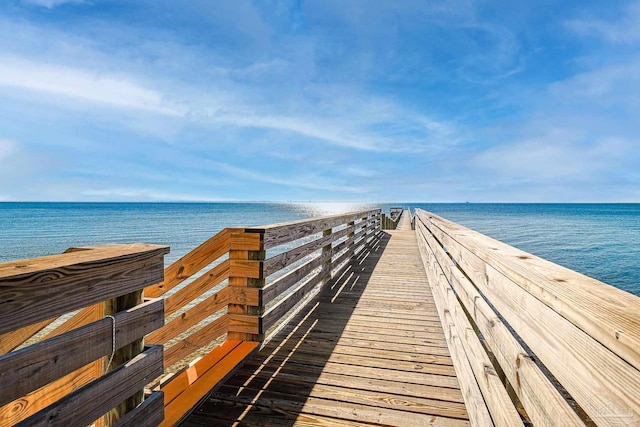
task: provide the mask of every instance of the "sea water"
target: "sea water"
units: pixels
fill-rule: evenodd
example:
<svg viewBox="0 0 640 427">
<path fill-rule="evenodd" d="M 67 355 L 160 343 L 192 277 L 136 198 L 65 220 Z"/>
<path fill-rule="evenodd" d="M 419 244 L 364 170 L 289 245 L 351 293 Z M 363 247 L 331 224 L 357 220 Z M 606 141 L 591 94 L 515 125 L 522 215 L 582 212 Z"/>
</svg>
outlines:
<svg viewBox="0 0 640 427">
<path fill-rule="evenodd" d="M 403 203 L 381 204 L 337 203 L 0 203 L 0 262 L 60 253 L 70 247 L 106 243 L 146 242 L 171 246 L 171 252 L 165 259 L 167 265 L 225 227 L 262 225 L 356 210 L 380 207 L 387 211 L 392 206 L 427 210 L 521 249 L 640 296 L 640 204 L 459 204 Z"/>
</svg>

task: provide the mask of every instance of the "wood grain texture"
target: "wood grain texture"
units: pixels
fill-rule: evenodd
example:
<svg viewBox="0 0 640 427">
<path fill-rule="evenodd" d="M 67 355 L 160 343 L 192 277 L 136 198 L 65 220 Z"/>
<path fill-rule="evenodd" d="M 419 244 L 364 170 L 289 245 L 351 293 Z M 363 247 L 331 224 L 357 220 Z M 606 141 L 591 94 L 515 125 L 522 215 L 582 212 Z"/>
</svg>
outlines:
<svg viewBox="0 0 640 427">
<path fill-rule="evenodd" d="M 110 354 L 112 350 L 112 319 L 105 318 L 86 326 L 0 357 L 0 381 L 3 385 L 0 389 L 0 406 L 12 401 L 76 370 L 103 356 Z M 126 345 L 164 324 L 163 302 L 160 298 L 147 302 L 131 310 L 113 315 L 116 321 L 116 349 Z"/>
<path fill-rule="evenodd" d="M 183 286 L 170 296 L 166 297 L 165 308 L 166 315 L 169 316 L 181 308 L 190 303 L 212 288 L 219 284 L 229 277 L 229 261 L 225 260 L 200 276 L 191 282 Z"/>
<path fill-rule="evenodd" d="M 583 422 L 572 408 L 533 360 L 533 355 L 524 348 L 469 280 L 454 264 L 420 218 L 417 216 L 416 228 L 418 237 L 424 239 L 453 288 L 477 326 L 517 395 L 535 426 L 557 426 L 558 420 L 562 420 L 563 425 L 575 427 L 584 426 Z"/>
<path fill-rule="evenodd" d="M 314 234 L 330 228 L 344 224 L 353 221 L 357 221 L 379 212 L 379 209 L 369 211 L 355 212 L 345 214 L 315 218 L 310 220 L 302 220 L 247 229 L 247 231 L 264 232 L 264 248 L 267 249 L 296 240 L 302 237 Z"/>
<path fill-rule="evenodd" d="M 265 305 L 271 302 L 272 300 L 307 276 L 322 264 L 323 260 L 323 256 L 318 256 L 309 260 L 309 261 L 274 281 L 266 285 L 263 289 L 263 302 Z"/>
<path fill-rule="evenodd" d="M 597 420 L 599 425 L 615 425 L 620 423 L 618 414 L 640 419 L 640 402 L 637 398 L 640 393 L 640 372 L 560 314 L 525 288 L 489 264 L 460 242 L 461 236 L 454 237 L 453 231 L 443 229 L 432 222 L 434 235 L 447 249 L 453 258 L 473 281 L 484 297 L 488 299 L 520 337 L 592 419 Z M 607 410 L 612 406 L 617 409 Z"/>
<path fill-rule="evenodd" d="M 229 287 L 229 303 L 234 304 L 253 306 L 258 307 L 262 305 L 261 293 L 261 289 L 256 287 Z"/>
<path fill-rule="evenodd" d="M 169 247 L 140 243 L 132 244 L 118 244 L 101 246 L 93 250 L 85 250 L 77 252 L 52 255 L 31 259 L 13 261 L 0 264 L 0 281 L 16 285 L 22 282 L 31 283 L 45 282 L 56 279 L 58 275 L 54 273 L 46 274 L 50 270 L 64 269 L 68 268 L 73 271 L 72 265 L 81 270 L 93 265 L 101 266 L 103 262 L 114 263 L 140 259 L 139 254 L 143 258 L 147 258 L 168 253 Z"/>
<path fill-rule="evenodd" d="M 320 283 L 323 278 L 321 274 L 316 274 L 298 285 L 296 289 L 281 300 L 262 315 L 262 324 L 264 332 L 265 332 L 273 325 L 287 312 L 306 296 L 314 287 Z"/>
<path fill-rule="evenodd" d="M 153 245 L 136 244 L 132 245 L 115 245 L 111 248 L 82 251 L 40 258 L 33 260 L 11 262 L 0 265 L 0 333 L 6 332 L 106 300 L 113 297 L 135 291 L 163 278 L 163 255 L 169 251 L 167 247 Z"/>
<path fill-rule="evenodd" d="M 394 231 L 392 236 L 379 233 L 373 220 L 370 227 L 362 229 L 361 249 L 292 319 L 253 356 L 247 359 L 237 372 L 226 380 L 184 421 L 183 425 L 204 425 L 209 422 L 219 426 L 243 425 L 357 425 L 366 423 L 407 426 L 470 426 L 462 395 L 452 364 L 419 253 L 415 236 L 408 227 Z M 333 265 L 353 255 L 348 251 L 332 260 Z"/>
<path fill-rule="evenodd" d="M 213 314 L 226 307 L 229 302 L 229 288 L 225 287 L 219 291 L 203 300 L 188 310 L 173 319 L 157 330 L 145 337 L 145 341 L 150 344 L 165 344 Z"/>
<path fill-rule="evenodd" d="M 261 334 L 261 321 L 260 317 L 255 315 L 241 314 L 227 314 L 229 324 L 227 329 L 229 333 L 234 332 L 248 334 L 257 335 Z"/>
<path fill-rule="evenodd" d="M 469 416 L 470 424 L 475 427 L 492 427 L 496 424 L 494 424 L 490 413 L 481 391 L 477 383 L 469 360 L 466 356 L 459 336 L 455 327 L 450 326 L 450 315 L 444 313 L 443 325 L 447 330 L 446 336 L 449 350 L 456 370 L 462 393 Z"/>
<path fill-rule="evenodd" d="M 18 427 L 37 426 L 73 426 L 88 425 L 123 400 L 144 387 L 148 381 L 162 373 L 162 346 L 153 346 L 126 364 L 110 372 L 98 380 L 88 384 L 57 402 L 17 424 Z"/>
<path fill-rule="evenodd" d="M 458 376 L 461 382 L 465 381 L 477 384 L 481 393 L 479 396 L 471 396 L 468 405 L 477 404 L 478 400 L 483 401 L 489 411 L 494 425 L 500 427 L 523 426 L 521 419 L 493 365 L 461 306 L 432 250 L 428 249 L 428 244 L 419 236 L 419 244 L 436 304 L 444 324 L 448 326 L 450 347 L 459 343 L 460 351 L 456 351 L 457 356 L 466 360 L 471 372 L 460 370 Z M 454 359 L 454 364 L 465 362 Z"/>
<path fill-rule="evenodd" d="M 200 359 L 183 371 L 173 377 L 168 381 L 161 385 L 161 389 L 164 393 L 164 406 L 168 406 L 173 400 L 188 389 L 190 385 L 242 343 L 242 341 L 234 340 L 226 340 L 223 344 L 213 349 Z"/>
<path fill-rule="evenodd" d="M 165 351 L 164 362 L 166 368 L 167 368 L 196 351 L 220 337 L 227 332 L 228 324 L 228 315 L 224 315 L 219 318 L 205 325 L 187 337 L 182 339 L 174 344 Z"/>
<path fill-rule="evenodd" d="M 345 240 L 342 244 L 333 248 L 329 245 L 323 247 L 323 251 L 321 255 L 310 262 L 314 268 L 322 266 L 323 268 L 319 273 L 298 284 L 296 289 L 266 311 L 262 316 L 262 331 L 264 333 L 289 311 L 307 296 L 314 287 L 324 281 L 329 280 L 339 267 L 351 257 L 353 253 L 345 251 L 332 261 L 332 255 L 338 254 L 350 244 L 349 240 Z M 352 228 L 347 230 L 341 237 L 343 237 L 352 232 Z M 308 271 L 308 267 L 301 271 Z"/>
<path fill-rule="evenodd" d="M 162 391 L 154 391 L 150 396 L 145 399 L 143 403 L 128 413 L 123 418 L 113 425 L 113 427 L 156 427 L 164 420 L 164 406 L 163 401 L 164 399 Z"/>
<path fill-rule="evenodd" d="M 139 338 L 121 347 L 116 345 L 113 356 L 104 362 L 104 372 L 108 372 L 129 362 L 144 351 L 144 340 Z M 140 290 L 105 301 L 104 306 L 104 314 L 114 316 L 119 312 L 132 310 L 138 305 L 144 304 L 143 291 Z M 104 417 L 105 424 L 110 426 L 125 416 L 125 414 L 141 404 L 144 398 L 144 391 L 142 388 L 126 398 L 119 404 L 112 408 Z M 161 324 L 164 323 L 164 316 L 161 316 Z"/>
<path fill-rule="evenodd" d="M 230 249 L 230 236 L 234 233 L 242 232 L 244 229 L 238 229 L 226 228 L 221 231 L 189 252 L 169 266 L 165 272 L 164 280 L 145 288 L 145 296 L 150 297 L 159 297 L 219 258 L 226 254 Z"/>
<path fill-rule="evenodd" d="M 452 238 L 462 243 L 468 250 L 538 299 L 609 348 L 613 352 L 638 369 L 640 369 L 640 298 L 632 294 L 525 252 L 436 216 L 429 214 L 435 225 L 447 229 Z"/>
<path fill-rule="evenodd" d="M 333 233 L 328 234 L 305 244 L 298 246 L 283 253 L 272 257 L 264 261 L 264 277 L 268 276 L 282 269 L 307 256 L 329 244 L 345 236 L 354 230 L 354 226 L 351 226 Z"/>
<path fill-rule="evenodd" d="M 262 279 L 264 276 L 262 272 L 262 262 L 258 261 L 243 259 L 229 259 L 229 277 L 238 277 L 258 279 Z"/>
<path fill-rule="evenodd" d="M 256 251 L 260 251 L 264 250 L 263 245 L 263 237 L 262 233 L 258 233 L 246 232 L 230 232 L 230 250 L 239 250 Z"/>
<path fill-rule="evenodd" d="M 91 363 L 22 397 L 0 408 L 0 426 L 11 425 L 26 418 L 81 387 L 91 381 L 99 377 L 103 374 L 103 364 L 101 358 Z M 82 310 L 81 313 L 86 311 L 82 318 L 83 325 L 103 319 L 104 315 L 104 303 L 100 303 Z M 56 328 L 46 336 L 43 340 L 49 339 L 62 328 Z M 102 420 L 97 420 L 95 427 L 102 427 Z"/>
<path fill-rule="evenodd" d="M 78 328 L 96 320 L 95 314 L 96 306 L 92 306 L 83 308 L 69 319 L 45 335 L 43 339 L 48 339 L 62 334 Z M 103 302 L 98 303 L 104 306 Z M 104 316 L 103 312 L 100 317 Z"/>
<path fill-rule="evenodd" d="M 200 374 L 189 386 L 187 391 L 180 394 L 171 401 L 165 408 L 165 418 L 159 426 L 173 426 L 182 418 L 191 411 L 200 400 L 214 387 L 223 379 L 229 375 L 240 363 L 258 347 L 258 343 L 254 342 L 241 342 L 208 369 Z"/>
<path fill-rule="evenodd" d="M 81 368 L 72 373 L 52 382 L 37 390 L 19 398 L 8 404 L 0 407 L 0 427 L 8 427 L 13 426 L 20 421 L 41 410 L 87 384 L 96 378 L 94 362 Z"/>
<path fill-rule="evenodd" d="M 21 345 L 38 332 L 53 322 L 57 318 L 53 318 L 44 320 L 35 324 L 29 325 L 16 330 L 0 334 L 0 355 L 10 352 Z"/>
<path fill-rule="evenodd" d="M 227 309 L 228 324 L 227 329 L 227 339 L 249 341 L 261 341 L 260 316 L 263 310 L 261 294 L 261 289 L 265 286 L 264 258 L 267 253 L 263 250 L 256 251 L 244 250 L 231 250 L 229 254 L 230 270 L 229 277 L 230 299 Z M 260 233 L 260 247 L 262 247 L 262 234 Z"/>
</svg>

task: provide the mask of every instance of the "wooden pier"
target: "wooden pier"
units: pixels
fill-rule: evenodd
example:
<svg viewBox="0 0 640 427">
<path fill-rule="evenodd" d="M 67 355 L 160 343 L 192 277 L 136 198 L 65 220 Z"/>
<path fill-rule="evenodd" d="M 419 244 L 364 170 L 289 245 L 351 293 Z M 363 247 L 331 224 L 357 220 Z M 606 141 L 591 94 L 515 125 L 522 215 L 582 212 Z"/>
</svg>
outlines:
<svg viewBox="0 0 640 427">
<path fill-rule="evenodd" d="M 408 426 L 413 425 L 429 425 L 469 426 L 468 417 L 420 256 L 409 216 L 405 214 L 397 230 L 386 233 L 351 262 L 341 274 L 332 280 L 260 351 L 247 359 L 242 368 L 218 387 L 181 425 L 187 426 L 232 425 L 236 422 L 247 425 L 286 426 L 296 424 L 325 426 L 363 424 Z"/>
<path fill-rule="evenodd" d="M 489 238 L 431 213 L 395 210 L 388 216 L 373 210 L 271 225 L 223 230 L 162 271 L 162 257 L 168 248 L 143 244 L 71 248 L 63 255 L 0 264 L 0 427 L 15 425 L 243 426 L 384 425 L 407 426 L 585 426 L 640 427 L 640 298 Z"/>
</svg>

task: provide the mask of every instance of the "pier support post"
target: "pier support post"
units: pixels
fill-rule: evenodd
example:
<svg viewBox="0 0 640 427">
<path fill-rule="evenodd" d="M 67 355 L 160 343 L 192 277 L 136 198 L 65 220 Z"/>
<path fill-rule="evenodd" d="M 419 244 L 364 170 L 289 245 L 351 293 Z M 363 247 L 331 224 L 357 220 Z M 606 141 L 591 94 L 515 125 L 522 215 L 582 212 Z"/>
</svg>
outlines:
<svg viewBox="0 0 640 427">
<path fill-rule="evenodd" d="M 264 241 L 264 232 L 242 232 L 231 234 L 230 241 L 229 262 L 230 262 L 229 285 L 231 291 L 227 313 L 229 320 L 227 339 L 236 340 L 261 342 L 264 338 L 264 333 L 260 317 L 264 310 L 261 290 L 265 284 L 263 262 L 265 258 Z"/>
<path fill-rule="evenodd" d="M 321 271 L 322 283 L 323 285 L 331 279 L 332 251 L 332 243 L 330 243 L 322 247 L 322 251 L 321 255 L 323 260 Z M 322 237 L 324 237 L 332 234 L 332 229 L 330 228 L 323 231 Z"/>
<path fill-rule="evenodd" d="M 104 373 L 108 372 L 131 360 L 144 351 L 144 340 L 141 338 L 116 350 L 111 361 L 107 357 L 105 361 Z M 115 298 L 106 301 L 104 305 L 105 316 L 112 316 L 117 313 L 134 307 L 144 302 L 143 294 L 143 290 L 139 290 L 134 292 Z M 125 400 L 119 405 L 108 412 L 104 417 L 104 426 L 110 426 L 116 424 L 124 415 L 132 410 L 142 403 L 144 399 L 144 390 L 142 389 L 133 395 Z"/>
<path fill-rule="evenodd" d="M 351 241 L 348 245 L 348 246 L 347 250 L 349 254 L 349 258 L 353 257 L 353 256 L 355 252 L 355 243 L 354 239 L 355 233 L 353 229 L 351 232 L 347 234 L 347 241 Z M 348 227 L 354 227 L 356 221 L 352 221 L 347 224 Z"/>
</svg>

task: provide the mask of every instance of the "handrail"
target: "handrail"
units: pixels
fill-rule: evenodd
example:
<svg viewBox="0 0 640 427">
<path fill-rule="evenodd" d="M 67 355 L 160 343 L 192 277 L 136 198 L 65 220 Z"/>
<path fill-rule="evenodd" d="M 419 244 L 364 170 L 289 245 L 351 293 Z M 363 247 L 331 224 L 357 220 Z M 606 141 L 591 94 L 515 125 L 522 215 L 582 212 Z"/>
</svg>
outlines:
<svg viewBox="0 0 640 427">
<path fill-rule="evenodd" d="M 143 403 L 143 387 L 162 371 L 163 350 L 161 346 L 143 347 L 142 337 L 164 324 L 164 305 L 161 299 L 142 300 L 142 288 L 163 278 L 163 257 L 168 251 L 168 247 L 142 244 L 130 244 L 81 248 L 64 254 L 0 264 L 0 330 L 6 338 L 16 331 L 86 306 L 94 314 L 83 326 L 0 356 L 0 426 L 8 426 L 19 422 L 20 426 L 40 425 L 55 416 L 56 422 L 72 425 L 87 425 L 107 413 L 106 424 L 129 425 L 137 413 L 155 408 L 156 420 L 163 412 L 156 396 Z M 103 368 L 102 357 L 110 358 Z M 104 390 L 113 391 L 105 395 Z"/>
<path fill-rule="evenodd" d="M 233 316 L 238 326 L 230 325 L 230 330 L 241 334 L 235 338 L 242 338 L 243 333 L 247 334 L 247 324 L 242 324 L 253 317 L 254 323 L 251 332 L 257 335 L 253 337 L 245 335 L 245 339 L 253 339 L 262 340 L 269 329 L 291 309 L 295 306 L 317 285 L 325 282 L 349 259 L 361 250 L 364 245 L 369 242 L 380 227 L 380 209 L 370 210 L 304 220 L 247 229 L 246 232 L 259 234 L 262 244 L 254 253 L 248 255 L 247 260 L 253 256 L 255 263 L 260 263 L 258 277 L 248 281 L 246 292 L 256 287 L 260 288 L 259 295 L 260 307 L 252 310 L 250 306 L 238 307 L 239 315 Z M 265 258 L 265 249 L 274 249 L 282 246 L 281 253 Z M 297 244 L 283 246 L 302 239 L 308 239 Z"/>
<path fill-rule="evenodd" d="M 166 358 L 168 366 L 186 355 L 190 360 L 204 346 L 226 335 L 226 341 L 221 342 L 204 356 L 182 372 L 177 371 L 161 381 L 161 388 L 167 392 L 165 402 L 168 414 L 164 424 L 171 425 L 176 422 L 221 379 L 264 340 L 272 327 L 307 296 L 319 284 L 325 282 L 351 257 L 372 241 L 380 228 L 380 210 L 372 210 L 259 227 L 225 229 L 209 241 L 217 241 L 218 245 L 202 245 L 168 268 L 175 273 L 166 275 L 173 282 L 186 279 L 185 271 L 194 274 L 196 269 L 187 266 L 197 264 L 192 260 L 201 259 L 200 266 L 212 261 L 219 262 L 212 270 L 189 283 L 166 299 L 168 304 L 171 298 L 183 293 L 191 295 L 193 300 L 200 300 L 203 292 L 216 286 L 217 291 L 169 322 L 151 338 L 167 344 Z M 191 326 L 217 310 L 213 321 L 192 333 Z M 189 336 L 170 346 L 171 331 L 179 332 L 188 329 Z M 157 289 L 166 288 L 166 284 L 159 284 Z"/>
<path fill-rule="evenodd" d="M 404 208 L 390 208 L 390 214 L 387 216 L 383 211 L 381 220 L 382 226 L 382 230 L 395 230 L 400 222 L 401 219 L 404 213 Z"/>
<path fill-rule="evenodd" d="M 463 324 L 469 317 L 491 352 L 496 364 L 505 375 L 534 425 L 552 425 L 560 419 L 563 425 L 584 425 L 585 413 L 598 426 L 634 425 L 640 418 L 640 298 L 480 234 L 433 214 L 416 209 L 416 230 L 436 302 L 448 314 L 447 323 L 462 339 L 469 362 L 481 356 L 473 352 L 473 338 Z M 487 387 L 487 367 L 474 375 L 492 416 L 502 409 L 491 405 L 491 395 L 497 392 Z"/>
</svg>

